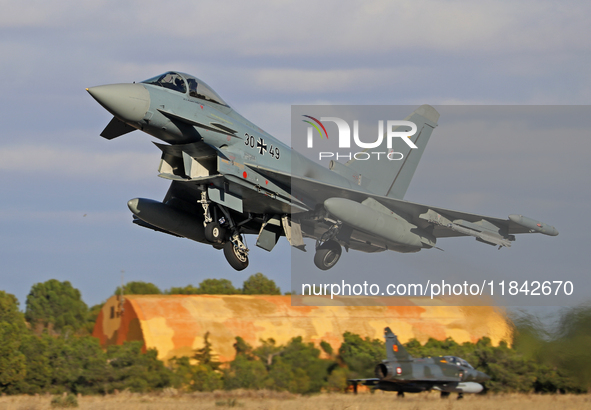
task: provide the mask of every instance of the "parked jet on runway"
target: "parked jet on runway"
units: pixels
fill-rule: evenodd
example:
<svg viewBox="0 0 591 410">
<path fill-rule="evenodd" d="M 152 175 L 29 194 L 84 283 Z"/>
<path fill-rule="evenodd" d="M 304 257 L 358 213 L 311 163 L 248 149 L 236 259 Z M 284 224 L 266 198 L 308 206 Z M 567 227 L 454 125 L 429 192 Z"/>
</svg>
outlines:
<svg viewBox="0 0 591 410">
<path fill-rule="evenodd" d="M 458 393 L 458 399 L 462 398 L 464 393 L 479 393 L 484 389 L 480 383 L 490 380 L 489 376 L 482 372 L 475 370 L 466 360 L 453 356 L 432 357 L 424 358 L 413 358 L 400 343 L 388 326 L 384 331 L 386 342 L 387 359 L 378 364 L 375 368 L 376 378 L 366 379 L 349 379 L 348 384 L 353 385 L 355 393 L 359 384 L 386 391 L 397 391 L 399 396 L 404 396 L 404 392 L 413 393 L 434 390 L 441 391 L 441 398 L 446 398 L 453 392 Z"/>
<path fill-rule="evenodd" d="M 257 246 L 271 252 L 280 236 L 286 236 L 292 246 L 305 250 L 303 237 L 316 239 L 315 265 L 324 271 L 334 266 L 340 258 L 342 248 L 370 252 L 389 250 L 407 253 L 435 247 L 437 238 L 473 235 L 480 242 L 508 248 L 516 233 L 537 232 L 553 236 L 558 234 L 556 228 L 520 215 L 510 215 L 508 220 L 488 217 L 402 201 L 422 154 L 440 115 L 432 106 L 423 105 L 405 119 L 417 127 L 409 141 L 395 140 L 399 160 L 332 162 L 329 170 L 293 150 L 241 116 L 201 80 L 181 72 L 168 72 L 140 83 L 104 85 L 86 89 L 114 117 L 100 135 L 109 140 L 138 129 L 164 142 L 155 144 L 162 152 L 159 176 L 172 181 L 163 202 L 139 198 L 129 200 L 128 206 L 134 215 L 134 223 L 158 231 L 212 245 L 215 249 L 223 249 L 225 257 L 233 268 L 242 271 L 248 264 L 248 250 L 242 235 L 257 234 Z M 385 139 L 383 146 L 366 150 L 370 156 L 387 149 Z"/>
</svg>

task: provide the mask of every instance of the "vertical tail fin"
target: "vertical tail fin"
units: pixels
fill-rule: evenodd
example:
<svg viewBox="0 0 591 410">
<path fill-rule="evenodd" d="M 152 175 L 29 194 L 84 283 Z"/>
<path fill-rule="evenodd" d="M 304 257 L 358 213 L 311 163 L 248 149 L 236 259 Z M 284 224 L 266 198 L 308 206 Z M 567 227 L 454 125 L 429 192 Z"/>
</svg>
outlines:
<svg viewBox="0 0 591 410">
<path fill-rule="evenodd" d="M 398 361 L 396 362 L 405 361 L 409 361 L 413 359 L 412 357 L 406 350 L 398 340 L 396 335 L 395 335 L 388 326 L 384 330 L 384 336 L 386 340 L 386 344 L 387 358 L 390 361 Z"/>
<path fill-rule="evenodd" d="M 400 160 L 389 160 L 382 155 L 380 160 L 351 160 L 346 165 L 359 173 L 360 180 L 366 177 L 367 183 L 366 188 L 375 194 L 387 196 L 398 199 L 402 199 L 406 192 L 433 130 L 437 125 L 439 114 L 434 108 L 428 105 L 422 105 L 404 120 L 414 122 L 417 127 L 417 132 L 410 138 L 418 148 L 412 149 L 400 139 L 394 139 L 392 146 L 393 151 L 402 153 L 404 157 Z M 388 152 L 386 138 L 380 147 L 365 150 L 370 153 L 375 152 Z M 377 158 L 373 154 L 370 158 Z"/>
</svg>

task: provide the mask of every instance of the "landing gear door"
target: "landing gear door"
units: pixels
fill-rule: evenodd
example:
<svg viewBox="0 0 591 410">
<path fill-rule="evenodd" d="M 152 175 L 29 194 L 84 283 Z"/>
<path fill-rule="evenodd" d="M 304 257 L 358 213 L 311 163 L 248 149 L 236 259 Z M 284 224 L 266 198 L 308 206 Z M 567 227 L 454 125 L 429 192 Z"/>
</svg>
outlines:
<svg viewBox="0 0 591 410">
<path fill-rule="evenodd" d="M 270 251 L 273 249 L 282 233 L 281 221 L 277 217 L 273 217 L 264 223 L 263 224 L 259 233 L 256 244 L 259 247 L 268 251 Z"/>
<path fill-rule="evenodd" d="M 282 224 L 284 231 L 284 233 L 290 244 L 294 247 L 305 252 L 306 252 L 305 245 L 303 241 L 303 237 L 300 223 L 292 221 L 290 217 L 285 214 L 282 218 Z"/>
</svg>

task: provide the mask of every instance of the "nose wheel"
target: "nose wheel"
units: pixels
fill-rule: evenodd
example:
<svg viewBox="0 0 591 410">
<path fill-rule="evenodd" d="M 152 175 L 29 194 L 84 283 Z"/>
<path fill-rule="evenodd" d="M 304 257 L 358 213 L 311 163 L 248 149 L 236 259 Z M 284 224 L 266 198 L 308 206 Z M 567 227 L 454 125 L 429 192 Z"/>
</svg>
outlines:
<svg viewBox="0 0 591 410">
<path fill-rule="evenodd" d="M 209 222 L 205 227 L 204 233 L 206 240 L 212 243 L 219 243 L 223 242 L 225 234 L 225 229 L 221 227 L 218 222 Z"/>
</svg>

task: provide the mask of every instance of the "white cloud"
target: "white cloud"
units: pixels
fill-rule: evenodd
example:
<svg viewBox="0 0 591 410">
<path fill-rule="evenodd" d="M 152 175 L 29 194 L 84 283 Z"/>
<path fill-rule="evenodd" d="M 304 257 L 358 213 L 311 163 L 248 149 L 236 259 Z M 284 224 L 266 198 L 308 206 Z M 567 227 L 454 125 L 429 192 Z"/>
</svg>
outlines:
<svg viewBox="0 0 591 410">
<path fill-rule="evenodd" d="M 586 19 L 590 6 L 587 2 L 562 3 L 527 0 L 515 2 L 453 0 L 442 2 L 433 0 L 375 1 L 361 3 L 356 1 L 255 1 L 251 2 L 181 1 L 165 5 L 154 0 L 119 3 L 100 1 L 84 4 L 70 0 L 47 2 L 38 1 L 16 2 L 3 0 L 0 27 L 7 28 L 29 27 L 79 30 L 77 34 L 86 39 L 96 41 L 96 33 L 101 32 L 103 41 L 125 40 L 121 36 L 144 40 L 138 47 L 166 46 L 175 47 L 174 39 L 190 40 L 192 45 L 185 51 L 196 55 L 211 51 L 231 52 L 247 56 L 279 55 L 290 56 L 332 55 L 347 52 L 353 60 L 356 53 L 369 53 L 377 55 L 398 50 L 420 49 L 441 52 L 499 52 L 534 50 L 546 52 L 568 49 L 586 49 L 590 42 L 589 36 L 583 36 L 588 30 Z"/>
</svg>

